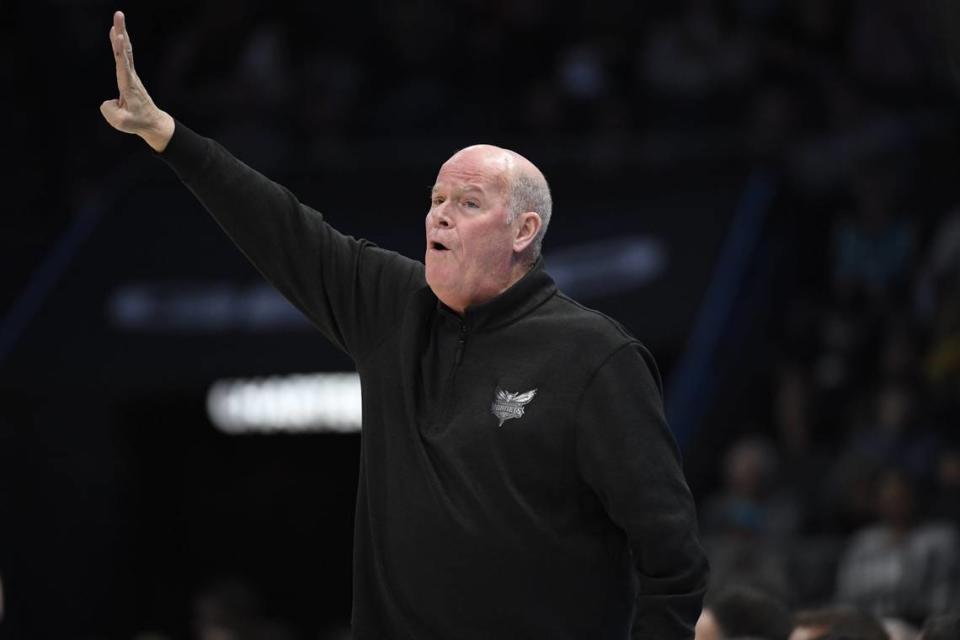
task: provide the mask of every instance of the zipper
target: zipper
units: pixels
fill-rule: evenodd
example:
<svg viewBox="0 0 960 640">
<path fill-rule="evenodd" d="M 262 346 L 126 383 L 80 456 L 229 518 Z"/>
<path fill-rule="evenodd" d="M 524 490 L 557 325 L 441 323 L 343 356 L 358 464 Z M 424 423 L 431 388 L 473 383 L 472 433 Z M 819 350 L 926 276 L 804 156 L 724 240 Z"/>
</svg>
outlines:
<svg viewBox="0 0 960 640">
<path fill-rule="evenodd" d="M 467 331 L 466 323 L 461 322 L 458 340 L 455 355 L 455 365 L 459 365 L 461 361 L 464 348 Z"/>
</svg>

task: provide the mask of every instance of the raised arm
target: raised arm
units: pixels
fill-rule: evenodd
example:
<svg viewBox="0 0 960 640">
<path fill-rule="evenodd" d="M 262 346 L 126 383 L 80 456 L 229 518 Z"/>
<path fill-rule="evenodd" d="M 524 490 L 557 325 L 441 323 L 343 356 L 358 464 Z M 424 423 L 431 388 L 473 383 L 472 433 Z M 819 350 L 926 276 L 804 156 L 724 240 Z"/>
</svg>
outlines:
<svg viewBox="0 0 960 640">
<path fill-rule="evenodd" d="M 357 360 L 395 330 L 412 293 L 424 288 L 423 264 L 339 233 L 328 224 L 320 213 L 301 203 L 292 192 L 249 167 L 211 139 L 200 136 L 156 106 L 134 69 L 132 48 L 123 13 L 117 11 L 109 34 L 115 60 L 119 98 L 103 102 L 101 110 L 108 123 L 118 130 L 140 136 L 170 166 L 256 268 L 333 342 Z"/>
<path fill-rule="evenodd" d="M 109 124 L 119 131 L 140 136 L 157 152 L 164 151 L 174 132 L 175 124 L 171 116 L 156 106 L 136 72 L 134 65 L 132 44 L 126 28 L 125 17 L 121 11 L 115 11 L 113 18 L 113 24 L 109 33 L 116 67 L 116 74 L 119 96 L 115 99 L 104 101 L 101 106 L 101 112 Z"/>
</svg>

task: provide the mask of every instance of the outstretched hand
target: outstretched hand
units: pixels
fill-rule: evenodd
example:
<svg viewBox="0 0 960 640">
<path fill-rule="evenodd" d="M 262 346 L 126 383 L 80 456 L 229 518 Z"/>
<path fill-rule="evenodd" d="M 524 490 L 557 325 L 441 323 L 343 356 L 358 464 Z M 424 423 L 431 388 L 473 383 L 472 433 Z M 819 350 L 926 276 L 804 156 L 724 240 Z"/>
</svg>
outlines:
<svg viewBox="0 0 960 640">
<path fill-rule="evenodd" d="M 147 92 L 134 67 L 132 43 L 126 29 L 124 13 L 117 11 L 113 17 L 113 24 L 109 34 L 116 65 L 116 73 L 119 98 L 102 102 L 100 110 L 107 122 L 116 129 L 123 132 L 139 135 L 157 152 L 163 151 L 172 136 L 175 125 L 171 116 L 158 108 Z"/>
</svg>

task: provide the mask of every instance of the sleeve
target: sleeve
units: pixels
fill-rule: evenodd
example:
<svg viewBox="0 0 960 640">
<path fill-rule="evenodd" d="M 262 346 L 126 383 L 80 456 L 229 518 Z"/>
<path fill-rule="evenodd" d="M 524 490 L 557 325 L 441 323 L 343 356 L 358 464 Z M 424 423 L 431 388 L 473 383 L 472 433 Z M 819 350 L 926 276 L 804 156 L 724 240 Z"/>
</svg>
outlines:
<svg viewBox="0 0 960 640">
<path fill-rule="evenodd" d="M 679 452 L 664 415 L 659 376 L 652 356 L 641 344 L 629 343 L 615 351 L 597 370 L 583 392 L 577 411 L 577 457 L 582 476 L 596 493 L 612 521 L 624 531 L 629 543 L 639 587 L 632 633 L 634 639 L 675 640 L 693 638 L 693 630 L 700 613 L 708 575 L 707 559 L 698 541 L 695 506 L 682 472 Z"/>
<path fill-rule="evenodd" d="M 371 243 L 343 235 L 331 227 L 320 213 L 300 203 L 294 194 L 243 163 L 214 141 L 197 134 L 178 121 L 173 137 L 160 157 L 170 166 L 260 273 L 317 326 L 325 336 L 357 360 L 395 327 L 411 293 L 425 286 L 423 264 L 379 248 Z"/>
</svg>

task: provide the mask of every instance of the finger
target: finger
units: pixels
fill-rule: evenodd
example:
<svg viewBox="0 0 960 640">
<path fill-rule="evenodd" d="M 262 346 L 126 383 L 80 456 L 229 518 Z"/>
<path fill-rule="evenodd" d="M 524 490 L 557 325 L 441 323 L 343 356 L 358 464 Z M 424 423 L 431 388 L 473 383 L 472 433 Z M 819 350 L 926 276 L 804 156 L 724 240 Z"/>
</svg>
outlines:
<svg viewBox="0 0 960 640">
<path fill-rule="evenodd" d="M 128 63 L 128 59 L 124 49 L 125 44 L 121 35 L 116 33 L 111 33 L 111 38 L 113 46 L 113 52 L 115 60 L 116 74 L 118 88 L 122 96 L 127 91 L 130 85 L 132 73 Z"/>
<path fill-rule="evenodd" d="M 123 37 L 130 52 L 132 53 L 132 42 L 126 27 L 125 16 L 120 10 L 114 13 L 114 27 L 117 33 Z"/>
<path fill-rule="evenodd" d="M 129 74 L 126 69 L 126 57 L 124 53 L 123 39 L 120 37 L 121 32 L 117 25 L 117 13 L 114 17 L 114 23 L 110 29 L 109 35 L 112 50 L 115 60 L 117 83 L 121 95 L 126 91 L 129 86 Z"/>
<path fill-rule="evenodd" d="M 115 123 L 118 122 L 118 112 L 121 110 L 117 99 L 104 101 L 99 108 L 103 116 L 111 126 L 116 126 Z"/>
<path fill-rule="evenodd" d="M 125 22 L 122 12 L 118 11 L 114 13 L 113 19 L 113 23 L 110 29 L 110 37 L 111 43 L 115 56 L 123 50 L 119 46 L 118 36 L 125 33 Z"/>
<path fill-rule="evenodd" d="M 128 84 L 134 71 L 134 65 L 132 49 L 132 42 L 129 34 L 126 29 L 125 16 L 121 11 L 114 12 L 113 23 L 110 34 L 114 55 L 117 60 L 118 70 L 118 84 L 122 87 L 120 79 L 120 74 L 121 62 L 126 70 L 128 76 L 124 82 Z"/>
</svg>

